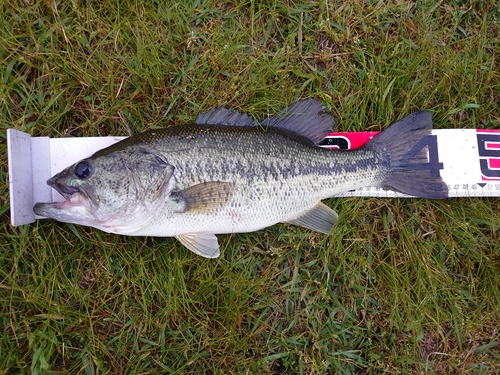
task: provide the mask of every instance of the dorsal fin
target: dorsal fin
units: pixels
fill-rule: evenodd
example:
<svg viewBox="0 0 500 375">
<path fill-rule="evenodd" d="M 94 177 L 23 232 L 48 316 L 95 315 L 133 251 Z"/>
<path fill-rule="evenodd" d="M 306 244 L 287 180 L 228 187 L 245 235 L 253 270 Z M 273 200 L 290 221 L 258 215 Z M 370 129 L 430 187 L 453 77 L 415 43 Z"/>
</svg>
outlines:
<svg viewBox="0 0 500 375">
<path fill-rule="evenodd" d="M 257 126 L 257 123 L 251 118 L 247 114 L 243 113 L 223 107 L 209 109 L 211 110 L 204 114 L 199 114 L 195 122 L 196 124 L 203 125 L 215 125 L 238 126 Z"/>
<path fill-rule="evenodd" d="M 261 122 L 261 125 L 265 127 L 274 127 L 286 129 L 301 135 L 309 139 L 317 144 L 332 131 L 335 125 L 334 119 L 328 108 L 322 103 L 313 99 L 305 99 L 307 100 L 298 101 L 283 110 L 277 114 Z"/>
<path fill-rule="evenodd" d="M 334 118 L 327 107 L 322 103 L 313 99 L 305 99 L 307 100 L 298 101 L 273 116 L 266 119 L 260 123 L 262 127 L 280 128 L 298 134 L 307 138 L 317 145 L 323 138 L 333 131 L 335 124 Z M 240 126 L 259 126 L 254 120 L 246 114 L 223 107 L 210 109 L 207 113 L 198 115 L 195 123 L 199 125 Z"/>
</svg>

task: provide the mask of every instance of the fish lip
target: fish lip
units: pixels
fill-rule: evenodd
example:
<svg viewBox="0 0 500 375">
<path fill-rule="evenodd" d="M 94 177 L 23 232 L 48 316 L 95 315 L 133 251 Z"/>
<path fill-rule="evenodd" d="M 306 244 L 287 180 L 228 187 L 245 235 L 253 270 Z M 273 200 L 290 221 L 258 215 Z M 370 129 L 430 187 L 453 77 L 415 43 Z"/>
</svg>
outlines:
<svg viewBox="0 0 500 375">
<path fill-rule="evenodd" d="M 84 195 L 86 195 L 81 189 L 65 185 L 57 182 L 53 179 L 52 178 L 48 180 L 47 179 L 47 184 L 51 187 L 53 188 L 67 200 L 70 200 L 74 193 L 81 193 Z"/>
</svg>

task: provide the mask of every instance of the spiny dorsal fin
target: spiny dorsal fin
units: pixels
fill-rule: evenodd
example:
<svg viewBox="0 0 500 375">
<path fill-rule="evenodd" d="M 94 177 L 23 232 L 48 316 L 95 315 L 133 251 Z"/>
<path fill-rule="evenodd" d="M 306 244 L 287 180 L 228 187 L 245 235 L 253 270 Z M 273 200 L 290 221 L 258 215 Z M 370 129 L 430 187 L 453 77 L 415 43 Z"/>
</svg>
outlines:
<svg viewBox="0 0 500 375">
<path fill-rule="evenodd" d="M 195 122 L 196 124 L 203 125 L 214 125 L 237 126 L 255 126 L 257 125 L 254 120 L 244 113 L 240 113 L 240 112 L 222 107 L 217 108 L 213 108 L 204 114 L 199 114 Z"/>
<path fill-rule="evenodd" d="M 261 125 L 265 127 L 274 127 L 286 129 L 301 135 L 309 139 L 316 144 L 317 144 L 334 129 L 335 123 L 334 119 L 328 108 L 322 103 L 313 99 L 305 99 L 307 100 L 298 101 L 283 110 L 277 114 L 261 122 Z"/>
</svg>

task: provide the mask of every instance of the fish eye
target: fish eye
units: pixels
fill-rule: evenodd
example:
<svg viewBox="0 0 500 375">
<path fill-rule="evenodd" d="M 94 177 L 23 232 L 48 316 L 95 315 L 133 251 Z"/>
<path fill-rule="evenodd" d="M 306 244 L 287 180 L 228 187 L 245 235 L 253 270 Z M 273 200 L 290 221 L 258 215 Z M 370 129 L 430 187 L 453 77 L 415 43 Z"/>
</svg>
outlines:
<svg viewBox="0 0 500 375">
<path fill-rule="evenodd" d="M 82 180 L 84 180 L 90 177 L 93 171 L 92 167 L 87 162 L 83 161 L 82 161 L 75 166 L 74 171 L 75 176 Z"/>
</svg>

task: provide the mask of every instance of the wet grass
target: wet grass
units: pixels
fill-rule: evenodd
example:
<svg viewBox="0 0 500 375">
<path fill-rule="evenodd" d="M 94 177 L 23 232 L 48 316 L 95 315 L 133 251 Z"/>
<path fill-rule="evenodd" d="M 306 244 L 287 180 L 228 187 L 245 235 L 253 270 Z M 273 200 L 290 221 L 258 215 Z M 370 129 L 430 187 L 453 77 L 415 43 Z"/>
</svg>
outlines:
<svg viewBox="0 0 500 375">
<path fill-rule="evenodd" d="M 442 201 L 395 199 L 342 199 L 326 201 L 341 214 L 337 228 L 329 237 L 282 224 L 256 233 L 219 236 L 223 255 L 211 261 L 192 254 L 173 239 L 126 238 L 92 229 L 47 221 L 12 229 L 9 223 L 6 157 L 1 161 L 0 314 L 0 373 L 51 373 L 122 374 L 144 373 L 352 374 L 403 373 L 418 374 L 495 374 L 500 370 L 500 199 L 453 199 Z M 261 118 L 301 98 L 314 97 L 331 106 L 340 130 L 379 130 L 416 109 L 432 109 L 436 128 L 500 128 L 500 10 L 496 1 L 391 2 L 199 1 L 178 2 L 82 1 L 63 2 L 15 1 L 0 4 L 0 135 L 10 126 L 37 136 L 127 135 L 153 127 L 185 124 L 210 107 L 225 105 Z"/>
</svg>

